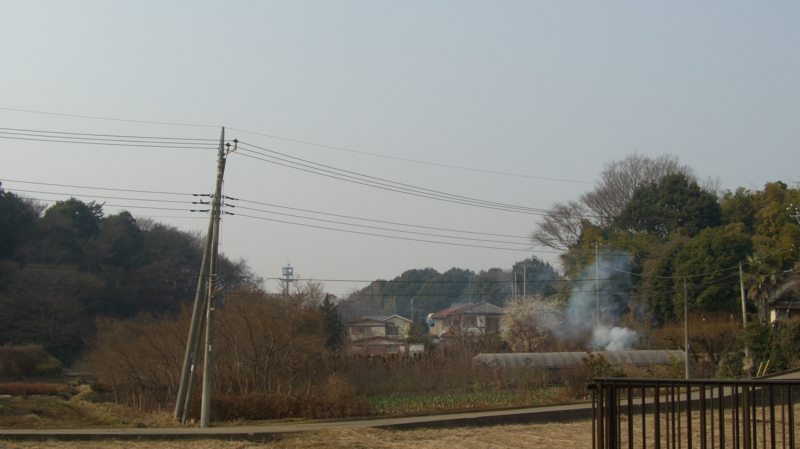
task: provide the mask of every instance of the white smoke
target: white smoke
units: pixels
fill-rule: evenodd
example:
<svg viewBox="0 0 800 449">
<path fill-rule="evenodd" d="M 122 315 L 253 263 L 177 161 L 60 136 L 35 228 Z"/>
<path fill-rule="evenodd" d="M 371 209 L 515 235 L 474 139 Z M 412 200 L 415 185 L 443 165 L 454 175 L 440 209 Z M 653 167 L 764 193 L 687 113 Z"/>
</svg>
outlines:
<svg viewBox="0 0 800 449">
<path fill-rule="evenodd" d="M 610 328 L 603 325 L 594 327 L 591 346 L 598 348 L 602 348 L 607 351 L 612 351 L 628 349 L 632 348 L 639 338 L 639 334 L 631 329 L 618 327 L 615 326 Z"/>
<path fill-rule="evenodd" d="M 630 278 L 629 254 L 615 251 L 600 252 L 600 263 L 588 265 L 580 275 L 576 277 L 569 300 L 565 309 L 565 324 L 575 329 L 592 329 L 593 338 L 592 347 L 608 350 L 618 350 L 631 348 L 638 340 L 639 334 L 631 329 L 614 326 L 619 320 L 619 314 L 628 308 L 629 290 L 632 285 Z M 598 300 L 601 314 L 599 325 L 597 318 Z"/>
</svg>

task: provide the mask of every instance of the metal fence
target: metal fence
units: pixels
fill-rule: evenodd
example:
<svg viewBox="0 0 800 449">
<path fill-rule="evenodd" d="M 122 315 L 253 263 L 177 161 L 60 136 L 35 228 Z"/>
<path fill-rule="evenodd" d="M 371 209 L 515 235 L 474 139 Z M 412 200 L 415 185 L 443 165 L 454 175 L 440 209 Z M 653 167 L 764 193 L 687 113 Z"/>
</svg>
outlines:
<svg viewBox="0 0 800 449">
<path fill-rule="evenodd" d="M 591 393 L 593 410 L 593 449 L 640 448 L 672 449 L 717 448 L 753 449 L 758 448 L 795 448 L 797 438 L 795 426 L 795 413 L 799 412 L 800 380 L 693 380 L 659 379 L 596 378 L 587 387 Z"/>
</svg>

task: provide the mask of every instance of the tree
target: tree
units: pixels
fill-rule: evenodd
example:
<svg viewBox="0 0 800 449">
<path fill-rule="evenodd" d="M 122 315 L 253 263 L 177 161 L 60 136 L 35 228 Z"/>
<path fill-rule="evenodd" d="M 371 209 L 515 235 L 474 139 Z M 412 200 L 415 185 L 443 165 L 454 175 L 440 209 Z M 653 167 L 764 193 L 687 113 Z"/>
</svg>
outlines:
<svg viewBox="0 0 800 449">
<path fill-rule="evenodd" d="M 345 328 L 341 316 L 338 311 L 338 306 L 330 299 L 331 295 L 327 294 L 319 306 L 319 310 L 322 315 L 323 329 L 327 337 L 325 347 L 332 351 L 337 350 L 343 342 L 345 334 Z"/>
<path fill-rule="evenodd" d="M 642 232 L 665 238 L 672 232 L 679 230 L 689 236 L 693 236 L 705 228 L 719 226 L 722 221 L 722 212 L 715 194 L 702 190 L 699 185 L 684 174 L 677 173 L 665 176 L 658 181 L 638 188 L 629 203 L 616 219 L 617 226 L 635 232 Z"/>
<path fill-rule="evenodd" d="M 486 302 L 502 306 L 510 292 L 509 283 L 510 278 L 509 273 L 504 271 L 500 268 L 492 268 L 487 271 L 482 270 L 470 280 L 469 287 L 465 290 L 466 300 L 470 302 Z"/>
<path fill-rule="evenodd" d="M 514 299 L 508 302 L 505 307 L 505 312 L 501 317 L 501 335 L 504 340 L 514 352 L 552 352 L 554 343 L 563 319 L 563 312 L 556 302 L 545 300 L 538 296 L 519 299 Z"/>
<path fill-rule="evenodd" d="M 688 284 L 689 309 L 702 309 L 708 311 L 740 311 L 739 291 L 737 271 L 739 261 L 753 251 L 753 244 L 748 235 L 741 233 L 741 226 L 729 225 L 729 226 L 705 229 L 692 239 L 678 236 L 672 239 L 670 246 L 645 273 L 648 278 L 646 289 L 647 300 L 653 310 L 656 321 L 667 321 L 683 316 L 684 300 L 684 278 Z"/>
<path fill-rule="evenodd" d="M 47 351 L 66 363 L 71 363 L 83 346 L 85 338 L 91 334 L 93 327 L 92 318 L 87 312 L 87 305 L 100 293 L 102 286 L 101 280 L 92 274 L 76 272 L 68 267 L 54 267 L 50 268 L 21 268 L 9 273 L 9 286 L 0 293 L 0 314 L 3 318 L 3 323 L 0 329 L 0 344 L 11 343 L 20 345 L 29 343 L 42 345 Z"/>
<path fill-rule="evenodd" d="M 552 266 L 547 262 L 543 261 L 535 256 L 531 257 L 515 263 L 512 268 L 513 273 L 517 273 L 516 284 L 517 293 L 521 295 L 523 292 L 532 296 L 537 295 L 548 296 L 555 293 L 555 282 L 559 278 L 558 274 Z"/>
<path fill-rule="evenodd" d="M 3 190 L 0 182 L 0 260 L 11 259 L 15 250 L 23 244 L 34 235 L 36 223 L 38 219 L 38 213 L 23 199 L 11 192 L 7 192 Z"/>
<path fill-rule="evenodd" d="M 537 224 L 537 228 L 530 234 L 530 240 L 534 247 L 543 246 L 559 251 L 563 251 L 575 245 L 579 240 L 584 223 L 588 220 L 588 209 L 581 203 L 573 201 L 565 203 L 555 203 L 543 217 L 541 223 Z"/>
<path fill-rule="evenodd" d="M 664 155 L 654 158 L 635 153 L 619 161 L 613 161 L 606 165 L 595 188 L 580 197 L 581 202 L 592 211 L 597 224 L 603 227 L 610 225 L 625 209 L 632 200 L 636 191 L 641 187 L 657 182 L 665 176 L 673 174 L 682 174 L 691 180 L 695 179 L 693 171 L 690 167 L 679 164 L 677 157 L 672 155 Z"/>
</svg>

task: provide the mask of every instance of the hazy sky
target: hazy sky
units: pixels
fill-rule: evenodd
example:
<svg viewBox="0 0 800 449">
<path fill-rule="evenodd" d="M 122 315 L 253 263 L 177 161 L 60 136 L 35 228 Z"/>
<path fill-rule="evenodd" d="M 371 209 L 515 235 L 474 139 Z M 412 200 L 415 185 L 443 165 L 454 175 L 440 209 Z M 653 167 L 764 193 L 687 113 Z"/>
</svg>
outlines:
<svg viewBox="0 0 800 449">
<path fill-rule="evenodd" d="M 4 2 L 0 8 L 0 127 L 61 132 L 218 140 L 221 126 L 227 126 L 226 138 L 348 171 L 469 198 L 542 209 L 591 189 L 604 164 L 634 152 L 648 155 L 675 154 L 701 177 L 721 177 L 723 188 L 760 188 L 768 181 L 799 182 L 797 148 L 800 113 L 800 2 L 469 2 L 463 1 L 337 2 L 43 2 Z M 391 278 L 410 268 L 506 268 L 532 254 L 554 262 L 554 254 L 527 252 L 524 238 L 535 227 L 538 215 L 508 212 L 418 197 L 329 178 L 246 157 L 244 150 L 228 156 L 225 195 L 274 206 L 236 203 L 268 212 L 229 208 L 222 227 L 221 250 L 232 258 L 245 257 L 261 276 L 277 277 L 288 262 L 302 278 L 351 280 L 325 283 L 328 291 L 340 294 L 362 284 L 351 281 Z M 123 209 L 189 230 L 206 229 L 206 215 L 189 212 L 191 197 L 25 184 L 9 180 L 178 193 L 211 193 L 214 184 L 216 151 L 212 148 L 177 149 L 74 144 L 18 140 L 6 129 L 0 136 L 0 178 L 7 189 L 52 202 L 68 195 L 107 202 L 107 214 Z M 38 114 L 20 110 L 207 126 L 165 125 Z M 409 227 L 324 215 L 317 212 L 433 228 Z M 421 240 L 425 242 L 343 232 L 320 227 Z M 432 241 L 489 247 L 481 248 L 439 244 Z M 325 145 L 314 146 L 259 134 Z M 287 223 L 243 217 L 249 214 Z M 440 236 L 399 233 L 398 229 Z M 179 203 L 142 202 L 145 198 Z M 492 241 L 455 240 L 453 236 Z M 458 233 L 453 230 L 508 236 Z"/>
</svg>

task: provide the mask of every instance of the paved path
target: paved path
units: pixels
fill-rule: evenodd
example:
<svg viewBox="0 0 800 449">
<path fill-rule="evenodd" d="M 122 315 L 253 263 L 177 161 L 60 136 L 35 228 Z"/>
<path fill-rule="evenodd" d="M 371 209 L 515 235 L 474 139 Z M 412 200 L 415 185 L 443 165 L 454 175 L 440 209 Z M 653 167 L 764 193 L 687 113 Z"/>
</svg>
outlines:
<svg viewBox="0 0 800 449">
<path fill-rule="evenodd" d="M 590 401 L 577 403 L 499 410 L 453 413 L 434 415 L 369 419 L 316 421 L 311 422 L 230 427 L 192 428 L 92 428 L 70 429 L 0 429 L 0 439 L 47 439 L 80 440 L 105 438 L 128 439 L 181 439 L 210 438 L 258 440 L 273 440 L 281 434 L 335 428 L 369 427 L 398 429 L 422 427 L 453 427 L 473 425 L 489 425 L 521 423 L 568 421 L 591 418 L 592 410 Z"/>
</svg>

